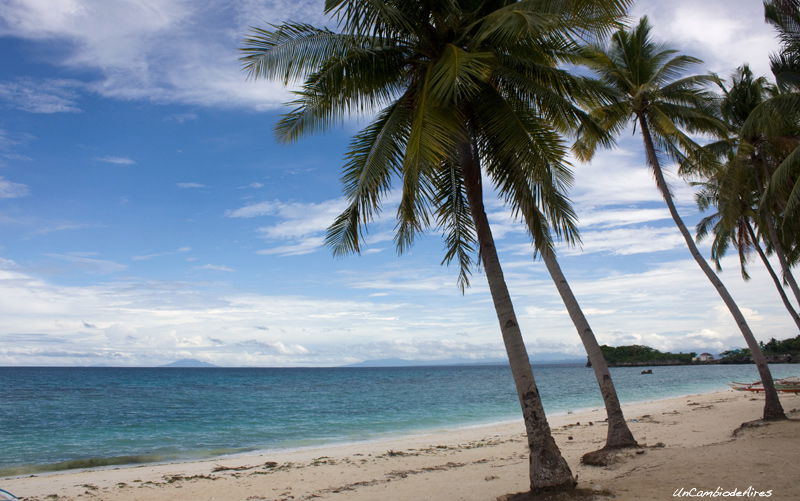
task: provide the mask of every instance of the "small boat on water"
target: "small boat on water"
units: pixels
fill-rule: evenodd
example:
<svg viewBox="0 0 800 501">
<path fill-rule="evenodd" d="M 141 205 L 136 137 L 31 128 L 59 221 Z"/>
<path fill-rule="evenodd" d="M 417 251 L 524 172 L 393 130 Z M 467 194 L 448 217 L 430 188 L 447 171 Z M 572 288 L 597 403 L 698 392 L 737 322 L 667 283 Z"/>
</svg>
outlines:
<svg viewBox="0 0 800 501">
<path fill-rule="evenodd" d="M 800 378 L 796 377 L 788 377 L 790 378 L 776 379 L 774 383 L 776 390 L 780 392 L 800 394 Z M 761 392 L 765 391 L 763 385 L 760 380 L 751 383 L 741 382 L 732 382 L 727 384 L 732 388 L 737 391 Z"/>
</svg>

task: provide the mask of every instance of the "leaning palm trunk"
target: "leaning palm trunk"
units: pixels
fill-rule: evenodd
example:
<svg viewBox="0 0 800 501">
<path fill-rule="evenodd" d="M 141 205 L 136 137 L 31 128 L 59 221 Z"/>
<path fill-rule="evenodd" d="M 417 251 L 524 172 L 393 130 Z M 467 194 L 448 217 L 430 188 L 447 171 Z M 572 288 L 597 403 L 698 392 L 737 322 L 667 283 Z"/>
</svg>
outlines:
<svg viewBox="0 0 800 501">
<path fill-rule="evenodd" d="M 769 261 L 759 242 L 756 234 L 749 222 L 746 222 L 746 226 L 754 247 L 771 277 L 781 298 L 784 305 L 792 318 L 800 330 L 800 317 L 792 305 L 777 274 L 776 274 Z"/>
<path fill-rule="evenodd" d="M 558 263 L 554 253 L 545 251 L 541 255 L 581 339 L 598 383 L 605 404 L 608 420 L 607 438 L 605 448 L 610 449 L 636 446 L 638 445 L 627 425 L 605 358 L 593 332 Z"/>
<path fill-rule="evenodd" d="M 576 481 L 553 438 L 544 411 L 521 332 L 503 274 L 484 207 L 479 159 L 471 144 L 462 146 L 462 165 L 464 182 L 477 235 L 480 254 L 496 311 L 522 411 L 526 429 L 530 456 L 529 463 L 531 492 L 574 488 Z"/>
<path fill-rule="evenodd" d="M 653 170 L 657 185 L 667 205 L 671 215 L 682 235 L 692 256 L 713 285 L 734 318 L 750 350 L 765 389 L 765 403 L 763 416 L 764 420 L 785 419 L 785 415 L 776 390 L 773 381 L 767 362 L 758 344 L 743 315 L 728 291 L 698 250 L 690 233 L 683 222 L 675 206 L 657 157 L 655 148 L 647 121 L 643 115 L 639 114 L 638 118 L 648 161 Z"/>
</svg>

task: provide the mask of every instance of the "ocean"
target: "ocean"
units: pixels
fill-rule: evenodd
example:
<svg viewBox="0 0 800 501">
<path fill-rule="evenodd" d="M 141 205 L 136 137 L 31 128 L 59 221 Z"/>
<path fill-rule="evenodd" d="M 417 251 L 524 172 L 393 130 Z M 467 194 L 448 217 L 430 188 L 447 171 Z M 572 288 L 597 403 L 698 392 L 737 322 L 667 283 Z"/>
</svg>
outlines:
<svg viewBox="0 0 800 501">
<path fill-rule="evenodd" d="M 510 372 L 507 366 L 451 366 L 443 367 L 351 368 L 98 368 L 0 367 L 0 476 L 100 466 L 206 458 L 249 451 L 286 449 L 365 440 L 519 419 L 520 413 Z M 642 368 L 613 368 L 612 374 L 623 404 L 723 389 L 727 382 L 759 379 L 754 365 L 709 365 L 697 366 L 653 367 L 653 375 L 641 375 Z M 543 365 L 533 368 L 548 414 L 603 406 L 592 370 L 581 365 Z M 799 375 L 799 365 L 772 365 L 775 378 Z"/>
</svg>

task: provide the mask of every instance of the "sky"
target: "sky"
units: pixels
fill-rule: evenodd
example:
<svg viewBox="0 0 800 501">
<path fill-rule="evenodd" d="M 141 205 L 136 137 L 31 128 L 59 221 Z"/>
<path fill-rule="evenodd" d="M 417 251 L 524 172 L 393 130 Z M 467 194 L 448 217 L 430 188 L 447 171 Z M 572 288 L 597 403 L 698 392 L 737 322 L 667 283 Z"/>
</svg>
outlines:
<svg viewBox="0 0 800 501">
<path fill-rule="evenodd" d="M 392 242 L 394 193 L 371 228 L 363 254 L 335 259 L 323 243 L 324 230 L 343 207 L 339 175 L 348 141 L 361 124 L 350 120 L 325 133 L 285 145 L 276 141 L 273 129 L 291 93 L 276 83 L 246 80 L 236 52 L 249 28 L 291 19 L 332 26 L 319 1 L 215 0 L 0 0 L 0 283 L 0 365 L 97 365 L 150 366 L 190 357 L 225 366 L 332 366 L 385 357 L 424 360 L 456 358 L 481 359 L 504 357 L 504 348 L 483 274 L 475 269 L 471 288 L 462 295 L 456 284 L 457 269 L 441 265 L 443 240 L 435 232 L 418 240 L 411 252 L 398 256 Z M 732 319 L 689 255 L 662 202 L 644 162 L 640 138 L 628 132 L 615 149 L 602 152 L 589 164 L 574 163 L 575 183 L 570 194 L 580 218 L 583 244 L 580 248 L 559 247 L 560 262 L 601 344 L 647 344 L 663 350 L 723 350 L 744 345 Z M 648 14 L 659 39 L 706 62 L 697 69 L 727 75 L 747 61 L 759 75 L 768 73 L 768 54 L 778 49 L 774 34 L 763 22 L 762 3 L 751 0 L 668 1 L 642 0 L 633 8 L 631 20 Z M 531 356 L 583 356 L 580 342 L 543 264 L 534 260 L 524 229 L 491 193 L 487 195 L 489 215 L 522 330 Z M 793 337 L 796 332 L 760 262 L 751 262 L 751 282 L 742 281 L 734 256 L 724 260 L 722 277 L 741 306 L 758 339 Z M 670 178 L 682 215 L 692 227 L 699 219 L 690 186 L 673 174 Z"/>
</svg>

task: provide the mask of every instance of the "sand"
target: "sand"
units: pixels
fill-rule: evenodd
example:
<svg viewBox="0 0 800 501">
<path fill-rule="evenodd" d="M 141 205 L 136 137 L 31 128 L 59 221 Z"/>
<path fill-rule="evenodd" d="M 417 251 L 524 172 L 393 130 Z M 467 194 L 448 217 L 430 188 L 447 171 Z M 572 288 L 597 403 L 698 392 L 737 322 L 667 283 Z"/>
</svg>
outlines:
<svg viewBox="0 0 800 501">
<path fill-rule="evenodd" d="M 25 500 L 223 500 L 489 500 L 528 489 L 526 446 L 521 422 L 438 432 L 383 441 L 324 447 L 290 452 L 254 454 L 194 462 L 64 472 L 0 480 L 0 486 Z M 800 500 L 798 469 L 800 462 L 800 396 L 781 396 L 791 420 L 736 430 L 742 423 L 759 418 L 764 398 L 732 391 L 727 391 L 626 405 L 624 409 L 633 433 L 643 448 L 622 453 L 609 466 L 581 466 L 580 455 L 603 446 L 605 435 L 604 413 L 600 408 L 549 418 L 558 444 L 578 478 L 580 491 L 559 499 L 672 500 L 677 489 L 696 494 L 707 490 L 734 491 L 770 491 L 769 499 Z M 758 496 L 741 496 L 737 499 L 766 499 Z"/>
</svg>

